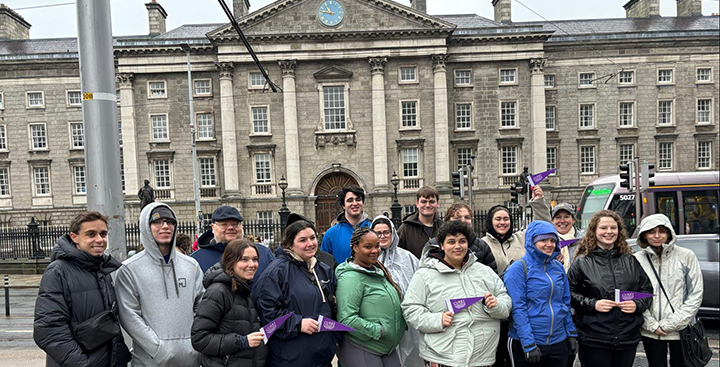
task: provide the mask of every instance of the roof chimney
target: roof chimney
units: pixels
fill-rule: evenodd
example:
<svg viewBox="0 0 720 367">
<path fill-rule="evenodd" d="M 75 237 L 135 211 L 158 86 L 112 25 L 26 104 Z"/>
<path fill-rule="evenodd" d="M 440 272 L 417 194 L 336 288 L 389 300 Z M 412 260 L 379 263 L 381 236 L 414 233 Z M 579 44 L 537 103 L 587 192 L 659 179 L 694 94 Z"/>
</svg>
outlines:
<svg viewBox="0 0 720 367">
<path fill-rule="evenodd" d="M 492 0 L 492 4 L 494 8 L 494 21 L 502 23 L 512 23 L 511 16 L 511 0 Z"/>
<path fill-rule="evenodd" d="M 702 5 L 701 0 L 677 0 L 677 17 L 694 16 L 702 16 Z"/>
<path fill-rule="evenodd" d="M 156 0 L 153 0 L 149 3 L 145 4 L 148 11 L 149 29 L 149 36 L 156 36 L 162 34 L 166 32 L 166 22 L 167 14 L 165 10 Z"/>
<path fill-rule="evenodd" d="M 659 17 L 659 0 L 629 0 L 624 6 L 626 13 L 626 18 L 640 18 Z"/>
<path fill-rule="evenodd" d="M 239 19 L 243 17 L 249 13 L 249 9 L 250 5 L 249 0 L 233 0 L 233 14 L 235 18 L 235 19 Z"/>
<path fill-rule="evenodd" d="M 20 40 L 29 39 L 29 30 L 31 26 L 23 17 L 4 4 L 0 4 L 0 39 Z"/>
<path fill-rule="evenodd" d="M 423 13 L 427 13 L 426 0 L 410 0 L 411 6 L 413 8 Z"/>
</svg>

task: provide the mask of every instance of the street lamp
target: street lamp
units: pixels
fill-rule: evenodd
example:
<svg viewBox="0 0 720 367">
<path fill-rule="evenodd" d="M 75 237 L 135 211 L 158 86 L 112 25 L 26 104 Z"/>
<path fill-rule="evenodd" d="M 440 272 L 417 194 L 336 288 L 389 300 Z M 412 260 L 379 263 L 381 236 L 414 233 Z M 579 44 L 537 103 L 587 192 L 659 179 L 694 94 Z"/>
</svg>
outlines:
<svg viewBox="0 0 720 367">
<path fill-rule="evenodd" d="M 391 206 L 392 219 L 397 229 L 400 225 L 401 221 L 401 215 L 402 207 L 398 201 L 398 185 L 400 180 L 396 172 L 394 172 L 390 180 L 394 188 L 393 202 Z"/>
<path fill-rule="evenodd" d="M 284 175 L 282 175 L 278 184 L 278 185 L 282 192 L 282 204 L 279 212 L 281 223 L 281 234 L 284 235 L 285 229 L 287 225 L 287 221 L 290 213 L 290 211 L 287 207 L 286 202 L 286 190 L 288 186 L 287 180 L 285 179 Z"/>
</svg>

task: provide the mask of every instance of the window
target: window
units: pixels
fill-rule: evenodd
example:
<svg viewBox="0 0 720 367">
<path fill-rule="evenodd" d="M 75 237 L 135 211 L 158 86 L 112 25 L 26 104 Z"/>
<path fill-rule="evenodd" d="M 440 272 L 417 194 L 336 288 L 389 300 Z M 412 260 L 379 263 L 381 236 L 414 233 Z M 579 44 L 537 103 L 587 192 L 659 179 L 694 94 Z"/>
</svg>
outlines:
<svg viewBox="0 0 720 367">
<path fill-rule="evenodd" d="M 72 149 L 80 149 L 84 148 L 84 126 L 82 122 L 79 122 L 70 124 L 71 136 L 71 145 Z"/>
<path fill-rule="evenodd" d="M 580 158 L 581 174 L 595 174 L 595 146 L 581 146 Z"/>
<path fill-rule="evenodd" d="M 500 84 L 515 84 L 517 83 L 516 78 L 516 69 L 500 69 Z"/>
<path fill-rule="evenodd" d="M 417 206 L 414 204 L 410 204 L 412 205 L 405 205 L 403 208 L 404 216 L 406 216 L 415 213 L 417 210 Z"/>
<path fill-rule="evenodd" d="M 262 73 L 258 72 L 252 72 L 250 73 L 249 74 L 249 78 L 250 88 L 254 89 L 263 88 L 264 88 L 266 84 L 266 80 Z"/>
<path fill-rule="evenodd" d="M 583 73 L 579 73 L 579 85 L 582 89 L 583 88 L 595 87 L 595 73 L 593 72 L 587 72 Z"/>
<path fill-rule="evenodd" d="M 546 89 L 550 89 L 555 88 L 555 75 L 550 75 L 546 74 L 545 76 L 544 74 L 544 85 Z"/>
<path fill-rule="evenodd" d="M 697 124 L 712 124 L 712 99 L 697 99 Z"/>
<path fill-rule="evenodd" d="M 697 68 L 696 71 L 696 82 L 699 83 L 708 83 L 712 82 L 712 68 L 706 67 L 702 67 L 704 68 Z"/>
<path fill-rule="evenodd" d="M 455 124 L 457 130 L 466 129 L 472 129 L 472 103 L 457 103 L 456 106 L 456 126 Z"/>
<path fill-rule="evenodd" d="M 673 69 L 658 69 L 658 83 L 663 84 L 672 84 L 673 82 Z"/>
<path fill-rule="evenodd" d="M 501 128 L 516 127 L 516 102 L 512 101 L 510 102 L 501 102 Z"/>
<path fill-rule="evenodd" d="M 163 114 L 161 115 L 151 115 L 152 140 L 153 141 L 167 141 L 169 140 L 168 136 L 168 132 L 167 115 Z"/>
<path fill-rule="evenodd" d="M 47 167 L 33 167 L 33 180 L 35 195 L 50 195 L 51 193 L 50 189 L 49 168 Z"/>
<path fill-rule="evenodd" d="M 273 229 L 273 211 L 257 211 L 257 220 L 259 228 L 259 235 L 263 237 L 263 239 L 267 240 L 271 240 L 274 236 Z"/>
<path fill-rule="evenodd" d="M 4 95 L 1 91 L 0 93 L 0 110 L 3 110 L 4 108 Z"/>
<path fill-rule="evenodd" d="M 262 153 L 264 154 L 257 154 L 254 156 L 255 164 L 255 182 L 259 184 L 268 183 L 272 183 L 271 177 L 270 154 Z"/>
<path fill-rule="evenodd" d="M 212 93 L 211 84 L 211 80 L 209 79 L 197 79 L 199 80 L 194 80 L 194 94 L 197 96 L 210 96 Z"/>
<path fill-rule="evenodd" d="M 215 163 L 215 159 L 211 157 L 211 158 L 199 158 L 200 168 L 200 183 L 201 187 L 215 187 L 216 185 Z"/>
<path fill-rule="evenodd" d="M 43 108 L 44 106 L 44 92 L 27 92 L 27 107 L 30 108 Z"/>
<path fill-rule="evenodd" d="M 196 116 L 197 134 L 197 138 L 201 140 L 206 139 L 212 139 L 214 135 L 213 132 L 213 118 L 212 113 L 198 113 Z"/>
<path fill-rule="evenodd" d="M 265 106 L 259 106 L 257 107 L 251 107 L 252 124 L 253 130 L 253 134 L 269 134 L 269 129 L 268 108 Z"/>
<path fill-rule="evenodd" d="M 82 95 L 80 91 L 67 91 L 67 104 L 68 106 L 77 107 L 82 106 Z"/>
<path fill-rule="evenodd" d="M 4 151 L 7 150 L 7 139 L 6 126 L 4 125 L 0 125 L 0 151 Z"/>
<path fill-rule="evenodd" d="M 413 101 L 401 101 L 401 114 L 402 128 L 413 128 L 418 126 L 418 117 L 417 115 L 418 111 L 417 106 L 418 102 L 415 100 Z"/>
<path fill-rule="evenodd" d="M 634 73 L 634 71 L 621 71 L 618 76 L 619 84 L 624 85 L 631 85 L 635 84 Z"/>
<path fill-rule="evenodd" d="M 580 104 L 579 108 L 580 114 L 579 125 L 581 129 L 591 129 L 595 127 L 594 113 L 594 109 L 595 105 L 593 104 Z"/>
<path fill-rule="evenodd" d="M 74 194 L 86 194 L 86 183 L 85 166 L 73 166 L 74 186 Z"/>
<path fill-rule="evenodd" d="M 125 185 L 124 164 L 123 158 L 121 155 L 120 164 L 120 168 L 121 182 L 122 190 L 124 193 L 126 188 Z"/>
<path fill-rule="evenodd" d="M 400 67 L 400 83 L 414 83 L 418 81 L 417 78 L 417 74 L 416 72 L 417 70 L 415 66 L 402 66 L 404 67 Z"/>
<path fill-rule="evenodd" d="M 122 147 L 123 145 L 122 127 L 122 123 L 120 119 L 118 121 L 118 130 L 119 142 L 119 146 Z"/>
<path fill-rule="evenodd" d="M 546 150 L 546 168 L 549 170 L 553 169 L 557 169 L 557 147 L 547 147 Z"/>
<path fill-rule="evenodd" d="M 665 126 L 673 125 L 674 120 L 673 119 L 673 100 L 667 100 L 665 101 L 658 101 L 658 125 Z"/>
<path fill-rule="evenodd" d="M 699 141 L 697 146 L 697 150 L 698 160 L 697 165 L 698 169 L 712 169 L 712 141 Z"/>
<path fill-rule="evenodd" d="M 9 174 L 9 170 L 7 167 L 3 167 L 1 168 L 0 169 L 0 197 L 5 197 L 10 196 L 10 187 Z"/>
<path fill-rule="evenodd" d="M 658 169 L 663 170 L 672 170 L 673 166 L 673 142 L 660 142 L 658 146 Z"/>
<path fill-rule="evenodd" d="M 458 148 L 457 151 L 457 168 L 458 170 L 463 167 L 472 163 L 473 152 L 472 148 Z"/>
<path fill-rule="evenodd" d="M 502 175 L 516 175 L 518 170 L 517 169 L 518 159 L 517 152 L 518 148 L 515 146 L 503 146 L 501 152 L 501 157 L 502 161 L 501 165 Z"/>
<path fill-rule="evenodd" d="M 148 98 L 167 98 L 166 89 L 166 85 L 165 81 L 148 81 Z"/>
<path fill-rule="evenodd" d="M 405 148 L 402 152 L 403 178 L 417 177 L 419 176 L 418 165 L 418 148 Z"/>
<path fill-rule="evenodd" d="M 455 85 L 458 86 L 467 86 L 471 85 L 471 76 L 472 78 L 471 70 L 455 70 Z"/>
<path fill-rule="evenodd" d="M 626 164 L 630 161 L 631 161 L 635 158 L 634 151 L 634 144 L 622 144 L 619 148 L 619 163 L 622 165 Z"/>
<path fill-rule="evenodd" d="M 619 127 L 634 127 L 634 102 L 619 102 Z"/>
<path fill-rule="evenodd" d="M 155 184 L 157 189 L 167 189 L 171 187 L 170 166 L 169 161 L 165 159 L 159 159 L 153 161 L 153 167 L 155 179 Z"/>
<path fill-rule="evenodd" d="M 545 108 L 546 130 L 555 130 L 556 128 L 556 107 L 554 106 L 546 106 Z"/>
<path fill-rule="evenodd" d="M 46 127 L 44 123 L 39 124 L 30 124 L 31 144 L 32 150 L 40 150 L 47 149 L 47 142 Z"/>
<path fill-rule="evenodd" d="M 323 86 L 323 96 L 324 118 L 325 130 L 342 130 L 346 128 L 345 99 L 344 86 Z"/>
</svg>

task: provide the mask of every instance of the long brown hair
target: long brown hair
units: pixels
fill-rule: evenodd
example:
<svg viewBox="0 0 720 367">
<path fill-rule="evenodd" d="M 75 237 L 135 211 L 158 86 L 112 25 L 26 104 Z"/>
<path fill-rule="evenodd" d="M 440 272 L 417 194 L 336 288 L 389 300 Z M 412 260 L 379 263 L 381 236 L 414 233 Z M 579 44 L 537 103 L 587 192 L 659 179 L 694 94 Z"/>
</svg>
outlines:
<svg viewBox="0 0 720 367">
<path fill-rule="evenodd" d="M 466 209 L 472 216 L 472 212 L 470 207 L 464 202 L 456 202 L 449 207 L 446 212 L 444 218 L 443 218 L 445 222 L 449 222 L 455 215 L 460 209 Z"/>
<path fill-rule="evenodd" d="M 601 218 L 608 217 L 612 218 L 618 224 L 618 236 L 614 244 L 614 246 L 618 248 L 621 254 L 632 254 L 632 251 L 626 240 L 627 236 L 624 224 L 620 216 L 616 212 L 609 210 L 600 210 L 594 214 L 589 223 L 588 228 L 578 247 L 576 256 L 583 255 L 587 256 L 589 254 L 598 246 L 596 234 L 598 224 Z"/>
<path fill-rule="evenodd" d="M 233 269 L 236 263 L 243 257 L 244 251 L 248 248 L 252 248 L 259 255 L 257 248 L 252 242 L 244 239 L 235 239 L 228 243 L 222 255 L 222 263 L 224 272 L 231 278 L 231 287 L 234 293 L 237 289 L 237 282 L 236 282 Z"/>
<path fill-rule="evenodd" d="M 351 259 L 354 260 L 355 254 L 354 246 L 359 245 L 361 238 L 370 233 L 377 235 L 377 233 L 372 229 L 368 227 L 361 227 L 355 230 L 350 240 L 351 252 Z M 383 271 L 384 275 L 396 291 L 400 299 L 402 299 L 402 294 L 399 287 L 392 278 L 390 273 L 380 261 L 377 262 L 378 267 Z"/>
</svg>

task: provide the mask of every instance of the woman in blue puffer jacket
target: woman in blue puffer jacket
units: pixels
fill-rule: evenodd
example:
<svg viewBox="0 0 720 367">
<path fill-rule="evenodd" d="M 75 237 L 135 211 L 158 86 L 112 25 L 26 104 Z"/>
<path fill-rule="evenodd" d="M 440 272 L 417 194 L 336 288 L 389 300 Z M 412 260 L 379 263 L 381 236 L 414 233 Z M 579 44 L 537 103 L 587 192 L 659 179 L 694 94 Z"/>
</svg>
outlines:
<svg viewBox="0 0 720 367">
<path fill-rule="evenodd" d="M 557 231 L 551 223 L 543 221 L 534 221 L 529 225 L 525 234 L 525 255 L 509 267 L 504 276 L 505 285 L 512 300 L 512 323 L 509 333 L 508 348 L 515 366 L 565 366 L 569 355 L 574 355 L 577 350 L 577 332 L 573 323 L 570 308 L 571 298 L 568 279 L 562 264 L 555 259 L 560 253 Z"/>
</svg>

